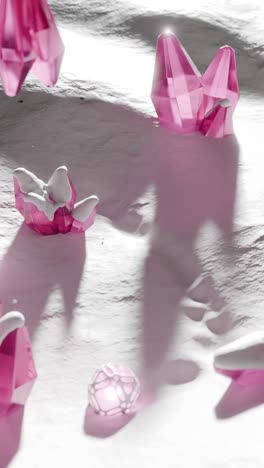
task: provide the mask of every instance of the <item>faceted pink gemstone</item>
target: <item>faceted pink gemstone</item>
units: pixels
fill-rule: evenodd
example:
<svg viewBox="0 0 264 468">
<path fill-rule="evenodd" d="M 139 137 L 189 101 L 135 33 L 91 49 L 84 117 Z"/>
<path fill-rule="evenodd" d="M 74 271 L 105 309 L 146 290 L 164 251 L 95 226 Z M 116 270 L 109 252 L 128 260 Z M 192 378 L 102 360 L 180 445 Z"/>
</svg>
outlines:
<svg viewBox="0 0 264 468">
<path fill-rule="evenodd" d="M 72 198 L 65 207 L 58 208 L 55 213 L 52 221 L 48 219 L 45 213 L 39 210 L 34 204 L 25 201 L 25 195 L 21 190 L 17 178 L 14 176 L 14 186 L 16 207 L 21 214 L 23 215 L 25 223 L 33 230 L 42 235 L 63 234 L 70 232 L 76 233 L 85 232 L 94 222 L 96 214 L 96 210 L 94 209 L 88 218 L 82 222 L 74 219 L 72 215 L 72 210 L 76 201 L 76 191 L 70 179 L 68 177 L 72 192 Z"/>
<path fill-rule="evenodd" d="M 53 223 L 55 228 L 55 232 L 53 233 L 60 233 L 64 234 L 68 233 L 71 229 L 73 220 L 73 218 L 70 211 L 69 211 L 68 207 L 60 207 L 55 213 Z"/>
<path fill-rule="evenodd" d="M 1 0 L 0 5 L 0 74 L 4 89 L 6 94 L 10 96 L 14 96 L 19 92 L 24 81 L 35 59 L 35 55 L 32 49 L 32 45 L 30 31 L 27 26 L 28 22 L 26 4 L 23 0 Z"/>
<path fill-rule="evenodd" d="M 15 96 L 19 92 L 24 81 L 29 71 L 33 67 L 35 73 L 43 84 L 51 86 L 56 82 L 58 77 L 60 66 L 64 51 L 64 47 L 55 24 L 52 14 L 45 0 L 1 0 L 0 5 L 0 75 L 6 95 Z"/>
<path fill-rule="evenodd" d="M 155 69 L 151 96 L 161 125 L 168 127 L 179 133 L 189 133 L 199 131 L 206 136 L 217 137 L 222 137 L 233 133 L 232 115 L 239 98 L 239 89 L 236 66 L 235 53 L 231 47 L 225 46 L 219 50 L 202 77 L 199 72 L 177 38 L 174 34 L 164 34 L 158 37 L 157 45 Z M 227 98 L 230 102 L 230 107 L 217 106 L 218 102 Z"/>
<path fill-rule="evenodd" d="M 57 82 L 64 53 L 64 46 L 58 31 L 57 27 L 50 9 L 46 1 L 47 0 L 39 0 L 34 3 L 34 17 L 33 15 L 34 25 L 33 48 L 36 54 L 37 58 L 32 68 L 33 72 L 45 86 L 52 86 Z"/>
<path fill-rule="evenodd" d="M 225 46 L 220 48 L 205 72 L 202 78 L 202 82 L 204 91 L 204 110 L 205 114 L 213 107 L 218 100 L 223 99 L 229 99 L 231 102 L 232 111 L 234 111 L 239 98 L 239 88 L 236 65 L 235 52 L 230 46 Z"/>
<path fill-rule="evenodd" d="M 200 130 L 203 135 L 216 138 L 221 138 L 225 136 L 233 134 L 233 128 L 232 113 L 233 113 L 230 100 L 228 107 L 225 103 L 224 105 L 220 103 L 215 106 L 212 110 L 208 112 L 201 124 Z"/>
<path fill-rule="evenodd" d="M 163 34 L 159 36 L 157 43 L 155 69 L 151 97 L 161 124 L 174 129 L 180 133 L 190 133 L 198 130 L 200 125 L 199 118 L 199 112 L 203 103 L 203 92 L 201 80 L 201 75 L 189 56 L 174 34 Z"/>
<path fill-rule="evenodd" d="M 0 346 L 0 373 L 1 377 L 0 382 L 0 403 L 1 411 L 4 407 L 8 407 L 13 404 L 24 405 L 29 396 L 32 387 L 37 376 L 31 349 L 30 341 L 27 329 L 24 326 L 24 328 L 16 330 L 8 335 Z"/>
</svg>

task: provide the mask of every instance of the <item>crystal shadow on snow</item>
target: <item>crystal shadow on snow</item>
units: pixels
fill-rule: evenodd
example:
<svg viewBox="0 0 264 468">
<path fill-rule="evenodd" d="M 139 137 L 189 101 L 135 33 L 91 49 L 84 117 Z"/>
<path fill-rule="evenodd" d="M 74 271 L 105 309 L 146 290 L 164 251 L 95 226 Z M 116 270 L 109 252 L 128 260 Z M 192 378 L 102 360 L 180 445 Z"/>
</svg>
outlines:
<svg viewBox="0 0 264 468">
<path fill-rule="evenodd" d="M 153 137 L 152 144 L 156 149 L 155 172 L 155 184 L 157 200 L 153 235 L 148 256 L 145 260 L 143 305 L 142 309 L 143 327 L 142 345 L 143 349 L 143 374 L 155 389 L 162 381 L 163 368 L 172 339 L 177 331 L 181 300 L 188 294 L 188 290 L 196 279 L 204 275 L 202 267 L 195 251 L 195 245 L 201 228 L 208 222 L 212 222 L 218 227 L 224 238 L 229 239 L 232 235 L 239 149 L 235 137 L 231 136 L 220 140 L 209 139 L 196 134 L 185 137 L 170 134 L 160 128 Z M 209 284 L 202 301 L 211 305 L 213 310 L 218 310 L 221 299 L 213 284 Z M 201 303 L 200 297 L 195 295 L 191 297 Z M 190 364 L 187 370 L 196 363 Z M 169 380 L 174 380 L 171 375 Z"/>
<path fill-rule="evenodd" d="M 72 234 L 43 237 L 30 230 L 26 225 L 22 224 L 14 240 L 2 261 L 0 267 L 0 295 L 4 300 L 5 309 L 9 310 L 14 308 L 12 301 L 17 299 L 16 307 L 26 316 L 28 332 L 33 336 L 41 320 L 46 319 L 58 312 L 49 311 L 47 316 L 42 316 L 46 304 L 51 293 L 56 290 L 60 290 L 63 296 L 64 306 L 63 314 L 67 327 L 70 326 L 84 266 L 86 257 L 85 238 L 83 234 L 76 236 Z"/>
<path fill-rule="evenodd" d="M 227 238 L 232 232 L 238 158 L 238 146 L 234 136 L 218 140 L 206 138 L 200 135 L 179 136 L 155 127 L 152 119 L 147 118 L 128 108 L 105 102 L 56 97 L 43 93 L 23 92 L 23 105 L 12 101 L 6 111 L 7 124 L 2 132 L 2 150 L 11 167 L 24 166 L 45 178 L 56 167 L 64 164 L 69 167 L 80 197 L 85 196 L 87 190 L 98 194 L 101 201 L 98 207 L 98 213 L 108 218 L 116 226 L 130 232 L 137 229 L 142 220 L 138 207 L 137 199 L 143 196 L 149 186 L 155 186 L 156 200 L 148 196 L 146 203 L 150 207 L 156 204 L 154 230 L 144 268 L 141 341 L 143 386 L 147 389 L 145 403 L 150 402 L 163 381 L 162 370 L 172 338 L 177 330 L 180 302 L 193 282 L 203 271 L 195 252 L 195 243 L 201 227 L 209 221 L 213 221 Z M 78 235 L 41 237 L 22 226 L 1 264 L 0 271 L 0 293 L 10 306 L 12 298 L 17 298 L 26 317 L 31 335 L 37 329 L 47 298 L 58 283 L 64 293 L 67 322 L 71 321 L 85 260 L 85 238 Z M 179 383 L 171 374 L 167 379 L 175 384 L 193 380 L 200 373 L 195 362 L 186 367 L 196 371 L 184 376 Z M 218 293 L 212 288 L 207 294 L 208 302 L 217 300 Z M 85 427 L 100 436 L 100 432 L 86 422 Z M 131 218 L 137 222 L 131 229 Z M 51 276 L 45 276 L 47 266 Z"/>
</svg>

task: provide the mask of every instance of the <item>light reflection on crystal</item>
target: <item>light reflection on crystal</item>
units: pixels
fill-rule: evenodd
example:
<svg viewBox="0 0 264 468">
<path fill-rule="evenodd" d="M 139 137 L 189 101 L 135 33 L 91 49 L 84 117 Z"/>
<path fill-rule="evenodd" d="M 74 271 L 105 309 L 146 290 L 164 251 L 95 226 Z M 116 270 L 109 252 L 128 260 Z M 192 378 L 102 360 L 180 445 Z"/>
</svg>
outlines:
<svg viewBox="0 0 264 468">
<path fill-rule="evenodd" d="M 183 47 L 178 39 L 173 33 L 165 31 L 157 40 L 155 69 L 151 97 L 159 119 L 160 124 L 180 133 L 191 133 L 201 131 L 205 136 L 216 137 L 220 138 L 233 133 L 232 116 L 239 98 L 239 90 L 234 49 L 228 46 L 221 47 L 216 55 L 202 76 Z M 218 105 L 218 102 L 228 98 L 231 106 Z"/>
<path fill-rule="evenodd" d="M 6 94 L 10 96 L 14 96 L 18 94 L 29 71 L 31 69 L 43 84 L 47 86 L 53 86 L 57 81 L 64 52 L 64 47 L 57 28 L 52 14 L 46 0 L 1 0 L 0 5 L 0 77 Z"/>
</svg>

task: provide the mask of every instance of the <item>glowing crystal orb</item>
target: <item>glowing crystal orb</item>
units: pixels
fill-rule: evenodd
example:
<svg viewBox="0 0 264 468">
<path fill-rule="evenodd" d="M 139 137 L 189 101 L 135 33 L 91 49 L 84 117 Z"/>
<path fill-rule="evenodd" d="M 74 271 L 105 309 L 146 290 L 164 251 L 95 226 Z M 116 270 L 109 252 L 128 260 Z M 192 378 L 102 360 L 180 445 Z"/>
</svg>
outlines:
<svg viewBox="0 0 264 468">
<path fill-rule="evenodd" d="M 135 405 L 139 397 L 140 391 L 140 385 L 138 379 L 131 369 L 125 366 L 108 364 L 103 366 L 96 371 L 94 375 L 88 390 L 89 396 L 89 403 L 96 413 L 107 416 L 112 416 L 131 413 L 135 411 Z"/>
</svg>

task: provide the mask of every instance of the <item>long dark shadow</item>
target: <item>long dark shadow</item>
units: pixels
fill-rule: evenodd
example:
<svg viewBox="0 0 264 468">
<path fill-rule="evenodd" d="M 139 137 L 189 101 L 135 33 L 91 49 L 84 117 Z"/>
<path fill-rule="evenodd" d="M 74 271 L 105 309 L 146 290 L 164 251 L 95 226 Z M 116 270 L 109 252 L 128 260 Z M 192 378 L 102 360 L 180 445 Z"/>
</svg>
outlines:
<svg viewBox="0 0 264 468">
<path fill-rule="evenodd" d="M 72 316 L 86 258 L 85 239 L 84 235 L 62 235 L 43 237 L 30 230 L 26 225 L 22 225 L 2 261 L 0 267 L 0 295 L 3 299 L 5 311 L 17 308 L 25 315 L 28 328 L 32 337 L 40 321 L 49 296 L 55 289 L 60 289 L 64 299 L 64 310 L 56 313 L 63 313 L 68 327 L 72 320 Z M 14 299 L 17 301 L 16 305 L 12 304 Z"/>
<path fill-rule="evenodd" d="M 239 149 L 235 137 L 228 137 L 222 140 L 207 139 L 197 135 L 183 137 L 172 135 L 160 129 L 153 138 L 153 146 L 156 156 L 155 164 L 157 203 L 153 237 L 149 253 L 145 261 L 144 276 L 144 299 L 142 309 L 143 332 L 142 336 L 143 358 L 143 378 L 149 391 L 155 393 L 163 378 L 163 367 L 172 338 L 177 331 L 177 321 L 179 317 L 179 304 L 190 286 L 203 271 L 195 251 L 195 242 L 202 226 L 210 221 L 217 225 L 225 238 L 229 238 L 232 233 Z M 215 292 L 208 289 L 207 303 Z"/>
</svg>

